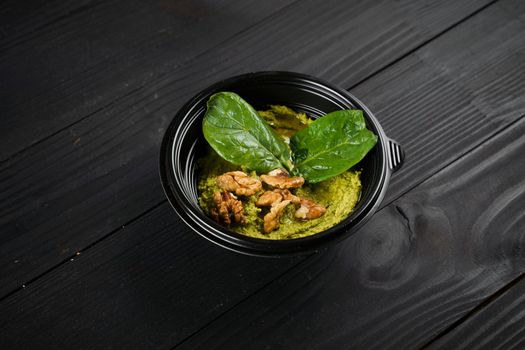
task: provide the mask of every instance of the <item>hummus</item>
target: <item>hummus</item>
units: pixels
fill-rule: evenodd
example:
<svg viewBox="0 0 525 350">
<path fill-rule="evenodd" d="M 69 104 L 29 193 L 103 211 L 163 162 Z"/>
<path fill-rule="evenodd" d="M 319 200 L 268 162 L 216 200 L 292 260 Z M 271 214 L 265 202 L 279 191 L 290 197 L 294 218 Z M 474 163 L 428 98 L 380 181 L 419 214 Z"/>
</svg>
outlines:
<svg viewBox="0 0 525 350">
<path fill-rule="evenodd" d="M 360 172 L 350 169 L 344 173 L 322 182 L 314 184 L 307 184 L 295 191 L 296 195 L 305 198 L 310 199 L 326 208 L 326 212 L 319 218 L 306 221 L 301 221 L 293 217 L 296 209 L 293 205 L 287 206 L 280 220 L 279 228 L 267 234 L 263 234 L 263 217 L 270 209 L 257 207 L 255 203 L 260 195 L 268 188 L 264 188 L 259 192 L 250 196 L 238 196 L 243 203 L 246 222 L 242 225 L 232 224 L 229 228 L 236 232 L 247 236 L 265 239 L 273 239 L 278 240 L 299 238 L 315 234 L 332 227 L 346 218 L 352 212 L 360 197 L 361 189 Z M 221 190 L 217 184 L 217 177 L 226 172 L 243 169 L 224 160 L 209 147 L 208 155 L 199 160 L 199 176 L 198 180 L 199 204 L 208 216 L 214 205 L 213 199 L 214 193 Z M 303 125 L 307 125 L 304 114 L 297 113 L 298 124 L 289 123 L 275 127 L 280 114 L 286 114 L 285 120 L 290 121 L 290 113 L 295 113 L 289 108 L 282 106 L 273 106 L 269 111 L 259 112 L 264 119 L 272 118 L 272 122 L 269 122 L 284 139 L 290 137 L 290 125 L 298 129 Z M 258 178 L 258 174 L 254 172 L 246 172 L 252 177 Z"/>
</svg>

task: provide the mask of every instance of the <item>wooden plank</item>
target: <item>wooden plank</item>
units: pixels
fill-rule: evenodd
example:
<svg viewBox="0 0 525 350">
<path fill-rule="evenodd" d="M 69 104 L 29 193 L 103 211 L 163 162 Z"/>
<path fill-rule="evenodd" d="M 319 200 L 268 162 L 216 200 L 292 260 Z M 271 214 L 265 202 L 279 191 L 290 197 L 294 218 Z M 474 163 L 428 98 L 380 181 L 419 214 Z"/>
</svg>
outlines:
<svg viewBox="0 0 525 350">
<path fill-rule="evenodd" d="M 92 0 L 84 0 L 72 2 L 67 2 L 55 0 L 34 0 L 30 2 L 22 2 L 15 0 L 5 0 L 0 5 L 0 53 L 5 53 L 5 50 L 9 47 L 15 46 L 20 42 L 33 37 L 44 28 L 52 24 L 60 21 L 75 14 L 88 10 L 93 6 L 97 6 L 101 2 Z"/>
<path fill-rule="evenodd" d="M 109 348 L 128 349 L 132 348 L 157 349 L 166 349 L 188 336 L 231 306 L 236 304 L 298 262 L 299 258 L 281 259 L 268 259 L 243 256 L 227 251 L 197 236 L 174 215 L 170 206 L 166 203 L 143 217 L 133 225 L 124 228 L 91 250 L 81 254 L 15 295 L 2 303 L 0 313 L 0 337 L 3 349 L 56 348 L 94 349 Z M 56 295 L 51 298 L 40 292 L 57 288 Z"/>
<path fill-rule="evenodd" d="M 428 347 L 432 349 L 486 349 L 495 350 L 502 349 L 506 350 L 511 349 L 523 349 L 525 345 L 525 279 L 522 277 L 517 284 L 497 297 L 493 302 L 447 334 Z M 512 235 L 516 241 L 522 241 L 523 231 L 522 227 L 514 226 Z M 514 221 L 522 220 L 523 212 L 520 212 L 521 216 L 518 220 Z M 510 229 L 509 224 L 505 222 L 506 228 Z"/>
<path fill-rule="evenodd" d="M 177 108 L 196 91 L 221 78 L 249 70 L 274 69 L 300 70 L 323 77 L 336 83 L 348 85 L 363 78 L 391 62 L 409 49 L 429 38 L 431 34 L 410 25 L 409 12 L 419 16 L 421 11 L 410 12 L 391 3 L 370 5 L 358 3 L 351 9 L 362 14 L 352 21 L 347 21 L 349 8 L 347 3 L 324 1 L 320 3 L 302 3 L 281 12 L 259 26 L 249 30 L 205 55 L 200 56 L 187 66 L 134 92 L 101 111 L 0 165 L 0 225 L 2 232 L 0 251 L 0 291 L 4 294 L 31 279 L 165 199 L 158 182 L 157 165 L 159 144 L 162 134 Z M 342 72 L 322 73 L 329 62 L 335 67 L 355 67 Z M 443 15 L 442 29 L 457 17 Z M 376 26 L 374 20 L 377 16 L 385 19 L 383 26 Z M 381 60 L 371 53 L 363 54 L 364 49 L 380 53 Z M 315 44 L 303 45 L 313 36 L 318 37 Z M 455 15 L 463 8 L 448 7 Z M 424 73 L 433 76 L 434 70 L 430 66 Z M 428 6 L 418 1 L 414 6 L 423 8 Z M 367 60 L 375 62 L 359 69 Z M 517 62 L 512 62 L 508 69 L 513 69 Z M 365 43 L 374 43 L 373 47 L 367 47 Z M 334 62 L 332 57 L 338 57 L 340 61 Z M 418 178 L 429 174 L 419 173 Z M 339 28 L 333 33 L 330 28 Z"/>
<path fill-rule="evenodd" d="M 293 348 L 340 349 L 346 348 L 369 349 L 418 349 L 522 272 L 525 267 L 523 229 L 525 222 L 525 182 L 523 178 L 525 138 L 525 116 L 495 138 L 440 172 L 382 210 L 356 235 L 330 251 L 319 255 L 296 267 L 261 292 L 236 307 L 182 344 L 176 349 Z M 490 332 L 491 324 L 481 322 L 499 313 L 488 310 L 486 315 L 469 326 L 475 333 L 466 338 L 460 332 L 443 345 L 442 349 L 477 348 L 477 340 L 484 341 L 483 334 L 492 342 L 485 348 L 492 349 L 501 344 L 501 336 L 514 334 L 515 329 L 499 334 Z M 509 299 L 501 312 L 501 317 L 508 317 L 517 326 L 509 311 L 510 305 L 517 306 L 523 300 Z M 522 345 L 522 335 L 505 345 Z"/>
<path fill-rule="evenodd" d="M 258 262 L 234 255 L 230 263 L 225 262 L 231 254 L 196 237 L 179 223 L 164 204 L 140 220 L 95 245 L 71 263 L 65 263 L 0 303 L 0 312 L 7 321 L 0 326 L 0 338 L 13 345 L 49 344 L 54 339 L 64 347 L 98 348 L 102 346 L 124 347 L 128 346 L 168 348 L 178 344 L 205 324 L 212 322 L 205 332 L 183 344 L 185 348 L 194 345 L 219 346 L 239 339 L 234 348 L 240 347 L 247 338 L 241 333 L 246 331 L 258 341 L 278 334 L 284 345 L 298 338 L 315 346 L 319 341 L 311 339 L 324 330 L 337 330 L 343 338 L 349 328 L 363 343 L 380 342 L 391 334 L 387 330 L 401 327 L 404 314 L 412 322 L 414 342 L 422 342 L 453 320 L 454 316 L 472 307 L 476 302 L 469 292 L 481 291 L 477 297 L 490 292 L 496 277 L 472 273 L 473 261 L 468 259 L 459 268 L 452 257 L 464 256 L 471 258 L 465 251 L 471 248 L 465 241 L 456 247 L 453 239 L 462 235 L 454 229 L 470 223 L 458 214 L 453 222 L 442 220 L 447 213 L 442 206 L 456 214 L 455 205 L 480 193 L 493 163 L 503 179 L 522 167 L 523 160 L 511 162 L 523 146 L 519 144 L 504 151 L 508 156 L 496 164 L 487 155 L 507 144 L 512 137 L 523 135 L 523 120 L 510 136 L 505 134 L 480 150 L 481 154 L 458 169 L 452 167 L 376 215 L 366 230 L 333 249 L 293 269 L 277 282 L 217 320 L 211 322 L 241 300 L 239 293 L 246 297 L 277 276 L 293 267 L 296 261 L 281 260 L 282 265 L 258 268 Z M 483 22 L 487 36 L 504 26 L 506 37 L 520 47 L 519 31 L 502 5 L 484 12 L 434 42 L 454 41 L 458 32 L 469 31 L 472 25 Z M 421 103 L 449 101 L 448 80 L 444 74 L 441 79 L 435 79 L 435 92 L 406 102 L 408 112 Z M 440 186 L 482 162 L 487 166 L 472 170 L 474 188 L 459 187 L 448 196 Z M 378 76 L 390 77 L 390 70 L 398 70 L 400 65 L 422 64 L 419 51 L 412 57 L 399 63 Z M 209 279 L 214 291 L 203 298 L 191 296 Z M 201 279 L 187 273 L 186 256 L 195 257 L 190 266 L 203 274 Z M 175 288 L 162 288 L 176 283 L 187 288 L 189 294 L 171 295 Z M 430 318 L 441 308 L 448 313 L 427 325 L 421 313 Z M 429 149 L 445 139 L 422 133 L 427 139 Z M 427 70 L 416 70 L 430 76 L 443 73 L 429 64 Z M 215 344 L 209 340 L 222 324 L 226 327 Z M 183 329 L 174 312 L 193 325 Z M 428 304 L 440 299 L 441 292 L 451 304 Z M 397 86 L 401 89 L 404 81 L 415 76 L 398 76 Z M 163 273 L 168 265 L 183 275 Z M 498 187 L 490 187 L 494 192 L 510 183 L 502 180 Z M 170 228 L 159 232 L 158 228 L 164 221 Z M 495 196 L 488 190 L 480 201 Z M 406 178 L 406 182 L 421 180 L 426 173 L 417 178 Z M 466 291 L 466 299 L 460 299 L 457 292 Z M 476 267 L 489 265 L 490 261 L 483 260 Z M 513 63 L 496 69 L 513 69 Z M 400 98 L 397 93 L 392 96 L 392 104 Z M 360 307 L 367 308 L 367 312 L 353 312 Z M 334 334 L 328 333 L 327 340 L 336 339 Z M 263 260 L 262 264 L 271 264 L 274 260 Z M 451 123 L 461 115 L 450 116 Z M 393 344 L 404 340 L 391 338 Z M 406 118 L 418 119 L 407 112 Z M 505 274 L 495 273 L 503 281 Z M 35 329 L 45 329 L 35 336 Z M 460 99 L 456 104 L 471 102 Z M 241 273 L 244 280 L 235 279 Z M 459 55 L 469 48 L 464 46 Z M 420 127 L 430 128 L 423 122 Z M 453 302 L 465 302 L 459 306 Z"/>
<path fill-rule="evenodd" d="M 253 0 L 245 1 L 167 1 L 154 2 L 134 1 L 121 1 L 105 2 L 97 6 L 88 6 L 86 10 L 50 24 L 32 36 L 1 41 L 0 46 L 0 103 L 3 108 L 2 128 L 0 128 L 0 161 L 75 122 L 104 108 L 148 83 L 172 71 L 183 63 L 202 53 L 238 32 L 246 29 L 290 4 L 295 0 L 258 2 Z"/>
</svg>

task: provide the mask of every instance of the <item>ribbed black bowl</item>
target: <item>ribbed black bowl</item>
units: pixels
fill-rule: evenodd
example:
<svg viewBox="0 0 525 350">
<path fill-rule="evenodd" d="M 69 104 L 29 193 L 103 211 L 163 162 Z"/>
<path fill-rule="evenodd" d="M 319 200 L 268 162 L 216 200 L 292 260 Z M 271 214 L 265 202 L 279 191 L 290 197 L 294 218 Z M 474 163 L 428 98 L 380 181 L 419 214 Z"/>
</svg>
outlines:
<svg viewBox="0 0 525 350">
<path fill-rule="evenodd" d="M 222 81 L 211 86 L 195 96 L 180 109 L 166 131 L 161 147 L 160 162 L 160 176 L 165 193 L 171 204 L 183 221 L 200 235 L 221 246 L 242 253 L 263 256 L 278 256 L 304 253 L 317 250 L 331 242 L 336 242 L 348 237 L 367 221 L 376 210 L 382 200 L 388 185 L 390 176 L 403 162 L 403 152 L 397 143 L 387 137 L 378 122 L 366 106 L 346 91 L 313 77 L 301 74 L 288 72 L 257 72 L 233 77 Z M 221 226 L 205 215 L 198 205 L 196 162 L 204 153 L 207 148 L 202 132 L 202 119 L 205 113 L 207 98 L 219 91 L 229 91 L 237 93 L 256 109 L 261 109 L 270 104 L 280 104 L 305 113 L 311 117 L 316 118 L 336 110 L 345 109 L 363 109 L 368 128 L 378 135 L 378 143 L 358 166 L 362 171 L 362 192 L 361 197 L 352 214 L 340 223 L 327 230 L 308 237 L 288 240 L 269 240 L 253 238 L 238 234 Z"/>
</svg>

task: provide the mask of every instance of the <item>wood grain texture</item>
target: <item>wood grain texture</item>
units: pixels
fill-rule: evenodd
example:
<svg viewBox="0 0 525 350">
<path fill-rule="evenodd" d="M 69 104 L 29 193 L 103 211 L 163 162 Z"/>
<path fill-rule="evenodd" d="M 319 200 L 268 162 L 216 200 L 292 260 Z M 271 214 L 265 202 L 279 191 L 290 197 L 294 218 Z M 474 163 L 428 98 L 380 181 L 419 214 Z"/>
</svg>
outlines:
<svg viewBox="0 0 525 350">
<path fill-rule="evenodd" d="M 110 106 L 118 100 L 130 94 L 140 99 L 135 90 L 145 85 L 150 86 L 163 77 L 174 74 L 171 81 L 182 79 L 179 66 L 244 28 L 283 8 L 293 1 L 238 1 L 234 2 L 168 0 L 156 2 L 130 1 L 106 2 L 75 18 L 46 27 L 36 40 L 29 40 L 0 58 L 0 100 L 5 112 L 3 122 L 9 131 L 0 134 L 0 161 L 75 122 Z M 248 70 L 275 68 L 283 68 L 311 72 L 327 77 L 340 76 L 340 82 L 364 78 L 373 71 L 484 5 L 489 0 L 470 0 L 462 2 L 446 1 L 434 6 L 429 1 L 414 3 L 410 1 L 376 3 L 372 5 L 365 1 L 338 3 L 310 1 L 300 5 L 297 12 L 289 9 L 256 30 L 252 30 L 241 40 L 233 41 L 191 68 L 195 79 L 189 86 L 199 84 L 203 77 L 212 73 L 216 77 L 205 81 L 212 81 L 227 75 L 216 73 L 227 68 L 230 74 Z M 310 56 L 318 57 L 316 65 L 312 67 Z M 376 25 L 377 18 L 381 18 L 381 26 Z M 260 60 L 266 61 L 266 65 L 256 64 Z"/>
<path fill-rule="evenodd" d="M 438 340 L 429 347 L 429 349 L 477 349 L 498 350 L 523 349 L 525 345 L 525 281 L 522 277 L 518 284 L 512 287 L 481 311 L 476 314 L 458 327 Z M 523 226 L 515 226 L 511 228 L 517 233 L 514 233 L 515 239 L 523 241 Z M 520 211 L 521 217 L 514 221 L 523 224 L 523 213 Z M 510 227 L 507 222 L 505 227 Z"/>
<path fill-rule="evenodd" d="M 100 111 L 3 163 L 0 167 L 0 227 L 2 231 L 0 251 L 0 291 L 4 294 L 26 282 L 165 199 L 158 181 L 157 164 L 159 143 L 166 126 L 179 106 L 193 94 L 218 79 L 249 70 L 278 69 L 298 70 L 323 77 L 336 83 L 348 85 L 373 73 L 430 36 L 429 30 L 410 25 L 410 19 L 404 6 L 397 8 L 391 3 L 371 5 L 358 2 L 350 7 L 345 3 L 325 1 L 321 3 L 305 2 L 286 9 L 258 26 L 248 30 L 170 74 L 158 79 L 123 97 Z M 442 28 L 434 28 L 434 33 L 446 27 L 464 7 L 463 3 L 459 9 L 448 7 L 453 16 L 443 15 Z M 381 48 L 380 57 L 358 57 L 377 46 Z M 355 67 L 347 71 L 335 69 L 333 75 L 321 72 L 329 66 L 342 68 Z M 346 20 L 351 9 L 362 14 L 353 21 Z M 375 26 L 373 19 L 379 16 L 385 19 L 382 27 Z M 318 37 L 315 43 L 308 41 L 312 36 Z M 416 6 L 427 7 L 424 3 L 418 2 Z M 373 48 L 365 45 L 370 42 L 374 43 Z M 414 11 L 413 16 L 420 15 L 418 11 Z M 432 69 L 426 74 L 435 74 Z"/>
<path fill-rule="evenodd" d="M 114 1 L 101 3 L 96 6 L 86 6 L 83 11 L 71 13 L 60 20 L 47 25 L 30 38 L 2 40 L 0 47 L 0 100 L 4 112 L 0 132 L 0 161 L 77 121 L 111 105 L 149 82 L 167 74 L 191 59 L 239 32 L 246 29 L 290 4 L 294 0 L 278 1 L 203 1 L 167 0 L 154 2 L 134 1 Z M 40 16 L 39 11 L 29 18 Z"/>
<path fill-rule="evenodd" d="M 46 27 L 67 18 L 80 13 L 100 4 L 100 1 L 91 0 L 71 1 L 66 2 L 55 0 L 35 0 L 28 2 L 22 2 L 15 0 L 5 0 L 0 5 L 0 55 L 5 54 L 8 48 L 11 48 L 24 41 L 33 39 Z"/>
<path fill-rule="evenodd" d="M 387 200 L 407 191 L 415 183 L 406 179 L 433 173 L 505 126 L 525 114 L 525 83 L 525 51 L 524 22 L 525 6 L 520 1 L 501 1 L 425 47 L 385 72 L 356 87 L 352 92 L 359 96 L 375 113 L 389 136 L 400 141 L 407 154 L 407 160 L 400 175 L 392 179 Z"/>
<path fill-rule="evenodd" d="M 376 215 L 366 230 L 336 248 L 293 268 L 300 260 L 260 261 L 235 255 L 216 247 L 197 237 L 181 224 L 164 204 L 139 220 L 98 243 L 70 263 L 65 263 L 0 303 L 0 313 L 6 321 L 0 325 L 0 337 L 13 346 L 48 344 L 55 339 L 63 347 L 99 348 L 103 346 L 142 348 L 169 348 L 178 344 L 207 323 L 212 322 L 206 331 L 182 344 L 186 349 L 195 346 L 237 348 L 244 345 L 282 347 L 301 342 L 312 347 L 339 348 L 354 344 L 393 348 L 404 343 L 408 348 L 423 343 L 469 309 L 501 283 L 513 276 L 513 268 L 508 268 L 512 250 L 506 247 L 501 269 L 494 268 L 492 250 L 474 250 L 467 240 L 470 217 L 453 216 L 464 200 L 482 204 L 514 179 L 508 177 L 522 167 L 523 160 L 519 159 L 521 144 L 508 148 L 506 162 L 495 162 L 499 157 L 497 150 L 523 135 L 523 120 L 489 145 L 478 148 L 474 161 L 463 159 Z M 509 42 L 516 41 L 516 53 L 521 49 L 517 27 L 505 25 L 510 20 L 502 4 L 486 10 L 434 42 L 438 45 L 451 41 L 456 43 L 458 56 L 470 49 L 454 39 L 453 32 L 469 31 L 470 24 L 486 21 L 486 36 L 503 25 Z M 426 78 L 439 75 L 434 81 L 434 91 L 405 100 L 405 108 L 411 112 L 401 116 L 417 122 L 415 105 L 436 103 L 440 107 L 450 100 L 451 78 L 427 63 Z M 416 64 L 426 66 L 419 51 L 374 78 L 375 87 L 382 75 L 384 82 L 399 87 L 392 91 L 391 103 L 412 92 L 413 84 L 402 92 L 405 80 L 418 78 L 391 73 L 408 70 Z M 429 151 L 449 138 L 431 132 L 432 125 L 421 123 L 419 129 Z M 484 160 L 484 166 L 472 172 L 474 188 L 459 183 L 450 193 L 441 189 Z M 144 193 L 135 193 L 137 200 L 124 202 L 133 205 L 146 197 L 147 182 L 140 182 L 146 173 L 135 174 L 132 170 L 141 168 L 136 164 L 120 174 L 137 177 L 136 186 L 129 186 L 130 192 L 142 183 Z M 279 275 L 287 271 L 286 275 L 221 318 L 220 315 Z M 463 136 L 470 142 L 458 143 L 457 155 L 467 152 L 481 137 L 476 134 Z M 499 186 L 487 186 L 482 180 L 493 174 L 492 162 L 502 180 Z M 105 131 L 115 150 L 120 148 L 111 130 L 122 124 L 123 118 Z M 414 174 L 409 177 L 402 172 L 397 175 L 412 183 L 422 181 L 429 173 Z M 100 212 L 116 212 L 105 202 L 92 199 Z M 138 126 L 128 125 L 131 135 L 148 126 L 137 122 Z M 107 196 L 106 202 L 124 198 L 124 191 Z M 114 149 L 86 161 L 109 159 Z M 502 72 L 517 66 L 518 62 L 507 62 L 508 67 L 494 66 Z M 513 121 L 505 119 L 493 123 L 498 129 Z M 428 152 L 427 163 L 435 165 L 436 154 Z M 397 115 L 383 113 L 380 118 L 393 121 Z M 216 288 L 201 299 L 202 288 Z M 472 74 L 482 77 L 490 71 L 474 70 Z M 107 187 L 114 183 L 115 175 L 107 175 Z M 166 273 L 169 265 L 181 275 Z M 486 123 L 485 115 L 479 113 L 480 123 Z M 45 329 L 40 335 L 34 335 L 34 329 Z M 87 156 L 97 149 L 83 149 Z M 147 149 L 141 161 L 148 162 Z M 99 190 L 102 186 L 95 184 L 91 190 Z M 511 240 L 502 246 L 513 247 Z M 190 274 L 190 267 L 200 274 Z M 440 61 L 434 55 L 431 62 Z M 454 125 L 455 117 L 447 121 Z M 90 128 L 100 128 L 95 122 Z M 412 146 L 410 153 L 419 150 Z"/>
<path fill-rule="evenodd" d="M 197 236 L 179 219 L 172 214 L 172 208 L 165 203 L 130 226 L 126 227 L 93 248 L 81 254 L 50 273 L 45 278 L 29 285 L 13 297 L 0 304 L 0 338 L 3 349 L 99 349 L 104 348 L 127 349 L 168 349 L 212 320 L 230 306 L 236 304 L 264 285 L 266 281 L 274 279 L 298 262 L 300 258 L 280 259 L 270 259 L 242 256 L 225 250 Z M 54 290 L 53 297 L 41 292 Z"/>
<path fill-rule="evenodd" d="M 233 348 L 274 349 L 306 348 L 315 349 L 417 349 L 507 283 L 522 273 L 525 266 L 523 227 L 525 223 L 525 181 L 521 173 L 525 165 L 525 117 L 493 139 L 443 170 L 382 210 L 357 234 L 332 250 L 314 257 L 299 265 L 256 295 L 234 308 L 176 349 L 229 349 Z M 466 349 L 476 348 L 475 337 L 465 338 L 459 333 L 454 339 L 443 344 L 443 349 L 455 349 L 464 339 Z M 485 330 L 478 321 L 476 331 L 480 341 L 489 341 L 494 332 L 484 338 Z"/>
</svg>

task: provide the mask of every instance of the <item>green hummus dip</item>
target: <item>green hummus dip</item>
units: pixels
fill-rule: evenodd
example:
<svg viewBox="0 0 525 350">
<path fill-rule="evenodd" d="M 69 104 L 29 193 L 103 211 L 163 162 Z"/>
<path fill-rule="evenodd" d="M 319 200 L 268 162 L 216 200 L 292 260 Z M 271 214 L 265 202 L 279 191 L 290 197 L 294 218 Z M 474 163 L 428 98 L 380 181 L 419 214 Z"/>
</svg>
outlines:
<svg viewBox="0 0 525 350">
<path fill-rule="evenodd" d="M 270 209 L 257 207 L 255 203 L 259 197 L 268 187 L 249 197 L 239 196 L 238 199 L 242 201 L 246 220 L 244 225 L 231 224 L 230 229 L 238 233 L 252 237 L 275 240 L 300 238 L 318 233 L 332 227 L 343 220 L 352 212 L 360 197 L 361 189 L 360 172 L 350 169 L 344 173 L 322 182 L 305 186 L 293 191 L 298 196 L 309 199 L 325 207 L 326 211 L 322 216 L 316 219 L 305 221 L 301 221 L 293 217 L 296 209 L 293 205 L 288 205 L 280 220 L 279 228 L 267 234 L 263 234 L 263 217 Z M 199 204 L 208 216 L 214 205 L 213 197 L 214 193 L 221 190 L 216 181 L 216 177 L 229 171 L 240 170 L 247 171 L 224 160 L 210 148 L 208 155 L 199 160 L 199 171 L 200 175 L 198 180 Z M 311 121 L 304 114 L 295 112 L 284 106 L 271 106 L 270 110 L 258 112 L 286 141 L 295 132 L 307 126 Z M 250 176 L 258 178 L 258 174 L 254 172 L 247 172 Z"/>
</svg>

